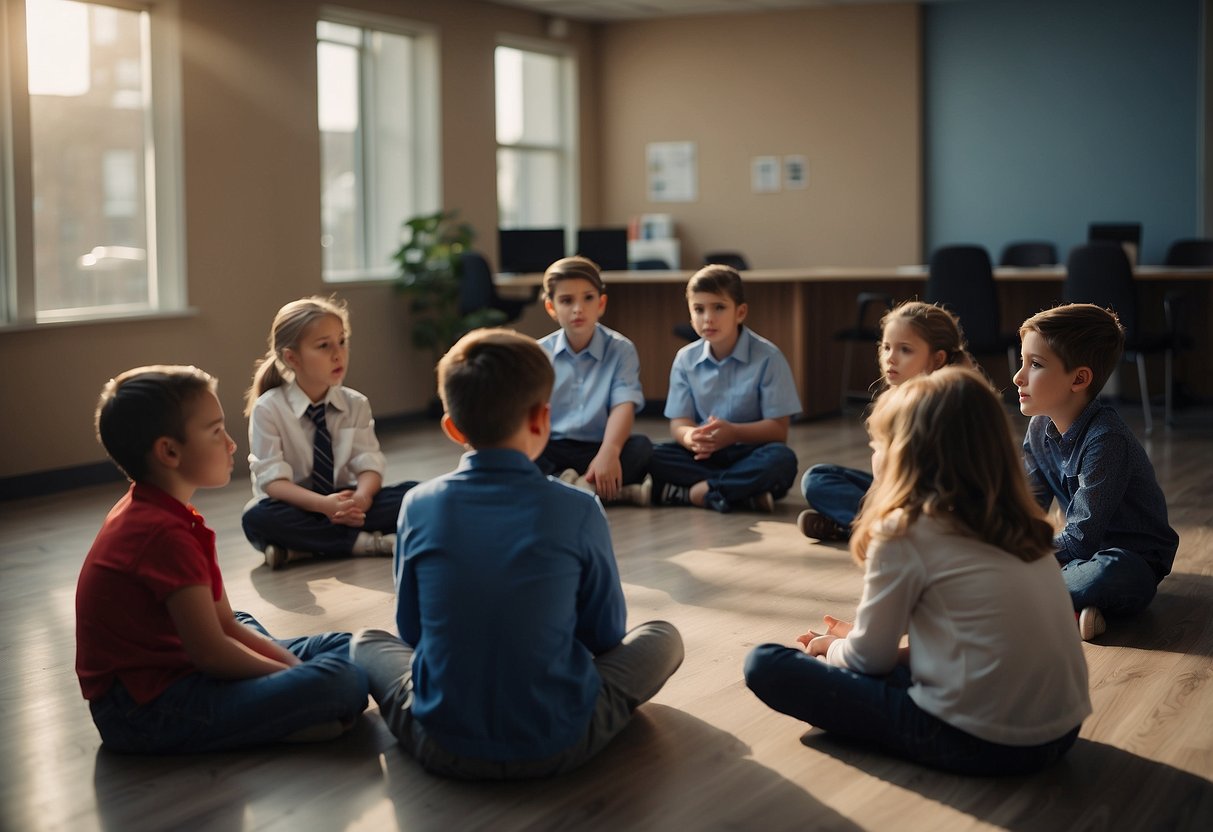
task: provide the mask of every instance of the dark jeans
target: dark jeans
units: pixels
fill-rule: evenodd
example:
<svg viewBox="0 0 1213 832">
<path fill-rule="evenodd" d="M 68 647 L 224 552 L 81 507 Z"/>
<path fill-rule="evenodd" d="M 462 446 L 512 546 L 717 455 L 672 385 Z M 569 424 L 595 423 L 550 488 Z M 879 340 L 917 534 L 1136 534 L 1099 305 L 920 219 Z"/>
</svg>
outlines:
<svg viewBox="0 0 1213 832">
<path fill-rule="evenodd" d="M 267 497 L 247 509 L 242 516 L 242 526 L 247 539 L 259 551 L 264 551 L 267 545 L 274 544 L 293 550 L 332 556 L 347 556 L 352 553 L 353 546 L 359 532 L 395 533 L 402 500 L 406 492 L 416 485 L 415 480 L 384 487 L 375 495 L 363 527 L 357 528 L 333 523 L 323 514 L 304 511 L 290 504 Z"/>
<path fill-rule="evenodd" d="M 1005 775 L 1026 773 L 1044 768 L 1059 759 L 1076 740 L 1080 725 L 1055 740 L 1034 746 L 1010 746 L 983 740 L 952 726 L 920 709 L 908 695 L 911 680 L 908 668 L 902 666 L 883 679 L 832 666 L 799 650 L 775 644 L 762 644 L 748 654 L 744 669 L 747 686 L 765 703 L 776 710 L 833 733 L 867 742 L 887 753 L 941 770 L 970 775 Z"/>
<path fill-rule="evenodd" d="M 601 447 L 601 443 L 567 439 L 550 439 L 542 454 L 536 459 L 536 463 L 545 475 L 559 474 L 567 469 L 575 469 L 579 475 L 584 474 Z M 621 450 L 622 485 L 636 484 L 643 481 L 647 473 L 653 446 L 651 440 L 647 436 L 636 434 L 629 437 Z"/>
<path fill-rule="evenodd" d="M 803 494 L 810 507 L 848 530 L 858 512 L 861 501 L 873 483 L 872 475 L 864 471 L 831 464 L 818 464 L 810 467 L 803 476 L 801 485 Z"/>
<path fill-rule="evenodd" d="M 1077 612 L 1090 605 L 1099 608 L 1103 613 L 1114 616 L 1135 614 L 1145 609 L 1155 596 L 1159 579 L 1150 564 L 1137 554 L 1120 548 L 1101 550 L 1089 559 L 1076 559 L 1061 563 L 1062 574 Z"/>
<path fill-rule="evenodd" d="M 656 487 L 666 483 L 682 486 L 690 486 L 706 480 L 709 488 L 706 502 L 714 508 L 720 503 L 732 505 L 769 491 L 775 499 L 783 498 L 794 483 L 798 467 L 796 455 L 786 444 L 775 442 L 757 445 L 736 444 L 718 451 L 705 460 L 696 460 L 691 452 L 674 441 L 654 446 L 649 468 Z"/>
<path fill-rule="evenodd" d="M 352 662 L 349 652 L 350 634 L 333 632 L 276 641 L 304 662 L 300 665 L 265 676 L 238 680 L 222 680 L 197 672 L 175 682 L 148 704 L 138 705 L 118 681 L 105 695 L 89 703 L 93 718 L 106 747 L 117 752 L 161 754 L 211 751 L 250 746 L 279 740 L 306 728 L 334 721 L 349 723 L 367 707 L 368 681 L 365 672 Z M 263 627 L 250 615 L 238 611 L 235 615 L 238 621 L 268 636 Z"/>
</svg>

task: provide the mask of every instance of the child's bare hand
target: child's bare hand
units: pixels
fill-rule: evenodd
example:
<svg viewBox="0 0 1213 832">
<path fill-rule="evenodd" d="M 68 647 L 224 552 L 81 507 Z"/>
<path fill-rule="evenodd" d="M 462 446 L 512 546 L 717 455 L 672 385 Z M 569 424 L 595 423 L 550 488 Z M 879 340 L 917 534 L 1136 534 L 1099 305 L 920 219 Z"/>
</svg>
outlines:
<svg viewBox="0 0 1213 832">
<path fill-rule="evenodd" d="M 694 453 L 697 460 L 706 459 L 719 450 L 734 444 L 735 434 L 734 427 L 730 422 L 711 416 L 704 424 L 695 428 L 689 432 L 688 439 L 689 449 Z"/>
<path fill-rule="evenodd" d="M 824 615 L 823 620 L 826 626 L 826 633 L 832 635 L 845 638 L 850 633 L 853 628 L 853 624 L 830 615 Z"/>
<path fill-rule="evenodd" d="M 797 637 L 797 641 L 803 645 L 806 652 L 813 656 L 824 656 L 828 651 L 830 644 L 839 639 L 838 636 L 827 634 L 822 634 L 810 631 Z"/>
<path fill-rule="evenodd" d="M 354 498 L 354 492 L 350 490 L 345 490 L 328 495 L 324 499 L 324 513 L 332 523 L 359 528 L 365 524 L 365 513 L 357 504 Z"/>
<path fill-rule="evenodd" d="M 592 460 L 585 473 L 586 480 L 593 486 L 600 499 L 605 503 L 615 500 L 619 495 L 622 484 L 622 468 L 618 456 L 605 458 L 599 455 Z"/>
</svg>

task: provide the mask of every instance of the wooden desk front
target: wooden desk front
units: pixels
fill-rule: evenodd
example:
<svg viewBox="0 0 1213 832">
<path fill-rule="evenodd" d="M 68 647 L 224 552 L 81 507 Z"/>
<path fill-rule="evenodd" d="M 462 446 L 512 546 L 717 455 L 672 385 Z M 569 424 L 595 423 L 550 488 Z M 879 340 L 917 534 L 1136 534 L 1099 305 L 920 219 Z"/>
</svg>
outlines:
<svg viewBox="0 0 1213 832">
<path fill-rule="evenodd" d="M 837 413 L 840 399 L 843 344 L 832 339 L 835 332 L 854 323 L 858 291 L 883 291 L 899 301 L 922 297 L 928 272 L 924 266 L 895 267 L 823 267 L 742 271 L 749 311 L 746 324 L 778 345 L 789 361 L 801 398 L 805 418 Z M 609 302 L 602 322 L 628 336 L 636 344 L 641 360 L 641 380 L 647 399 L 665 399 L 672 357 L 686 343 L 672 333 L 674 324 L 688 320 L 684 289 L 692 271 L 604 272 Z M 1139 316 L 1143 332 L 1162 330 L 1162 296 L 1168 289 L 1185 289 L 1184 315 L 1197 339 L 1196 348 L 1176 355 L 1176 375 L 1198 396 L 1213 395 L 1213 331 L 1204 324 L 1210 319 L 1213 270 L 1142 266 L 1134 271 L 1139 284 Z M 1026 317 L 1060 302 L 1064 267 L 1028 268 L 996 268 L 1003 331 L 1014 332 Z M 862 388 L 878 376 L 873 349 L 869 359 L 857 352 L 850 389 Z M 497 275 L 498 287 L 531 289 L 542 282 L 541 274 Z M 983 364 L 999 388 L 1011 386 L 1005 359 L 983 357 Z M 1162 370 L 1151 370 L 1150 378 L 1162 385 Z M 1120 389 L 1136 391 L 1136 382 Z"/>
</svg>

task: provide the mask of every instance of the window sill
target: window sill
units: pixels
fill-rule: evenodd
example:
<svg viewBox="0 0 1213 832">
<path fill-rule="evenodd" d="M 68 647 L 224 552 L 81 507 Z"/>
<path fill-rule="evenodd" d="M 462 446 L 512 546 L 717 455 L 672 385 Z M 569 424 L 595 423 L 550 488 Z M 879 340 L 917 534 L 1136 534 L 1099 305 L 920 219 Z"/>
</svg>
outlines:
<svg viewBox="0 0 1213 832">
<path fill-rule="evenodd" d="M 23 321 L 8 323 L 0 323 L 0 334 L 22 332 L 43 331 L 50 329 L 135 322 L 140 321 L 154 321 L 177 320 L 198 317 L 199 311 L 195 306 L 176 310 L 165 310 L 130 312 L 101 315 L 94 314 L 87 317 L 68 318 L 40 321 Z"/>
</svg>

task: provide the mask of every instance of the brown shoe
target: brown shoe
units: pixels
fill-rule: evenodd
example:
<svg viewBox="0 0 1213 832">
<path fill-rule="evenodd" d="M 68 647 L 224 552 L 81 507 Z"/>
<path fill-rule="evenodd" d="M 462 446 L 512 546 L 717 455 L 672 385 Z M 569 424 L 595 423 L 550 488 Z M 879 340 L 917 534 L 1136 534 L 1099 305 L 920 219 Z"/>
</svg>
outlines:
<svg viewBox="0 0 1213 832">
<path fill-rule="evenodd" d="M 798 528 L 807 537 L 822 541 L 843 541 L 849 538 L 849 530 L 813 509 L 806 509 L 800 513 L 797 519 Z"/>
</svg>

